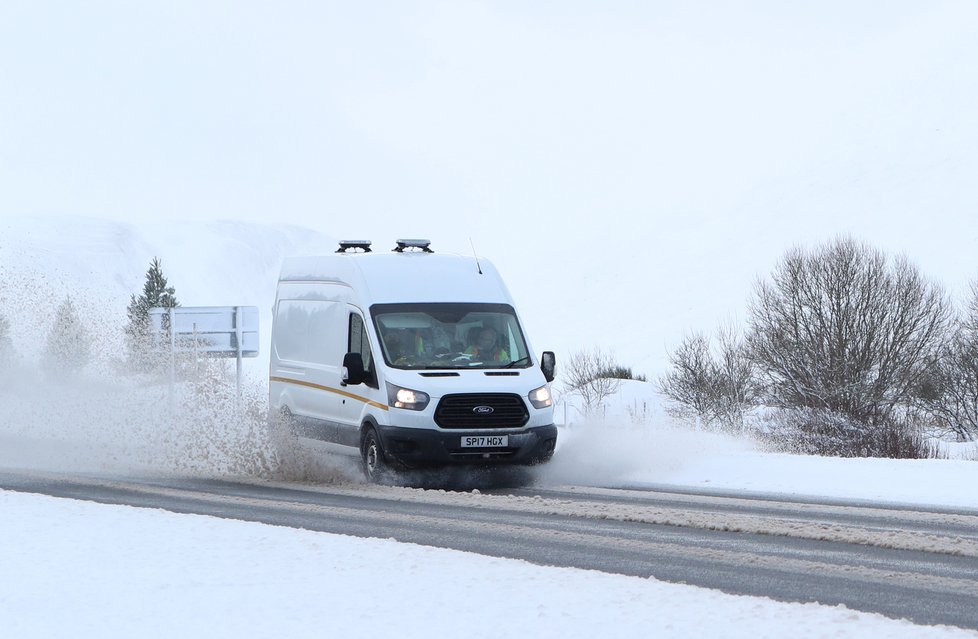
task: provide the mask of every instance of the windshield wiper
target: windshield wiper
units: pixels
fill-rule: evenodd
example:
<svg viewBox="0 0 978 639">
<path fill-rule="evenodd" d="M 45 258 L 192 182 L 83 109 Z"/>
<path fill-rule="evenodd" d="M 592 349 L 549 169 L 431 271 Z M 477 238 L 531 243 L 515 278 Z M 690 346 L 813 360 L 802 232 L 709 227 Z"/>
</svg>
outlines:
<svg viewBox="0 0 978 639">
<path fill-rule="evenodd" d="M 530 358 L 528 355 L 517 360 L 515 360 L 501 367 L 502 368 L 511 368 L 517 365 L 525 362 L 529 362 Z"/>
</svg>

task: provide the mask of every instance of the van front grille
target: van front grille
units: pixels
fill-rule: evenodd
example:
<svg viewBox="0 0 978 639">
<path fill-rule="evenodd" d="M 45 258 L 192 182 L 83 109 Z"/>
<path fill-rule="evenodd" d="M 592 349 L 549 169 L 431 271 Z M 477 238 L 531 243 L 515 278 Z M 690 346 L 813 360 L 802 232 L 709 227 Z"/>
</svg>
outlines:
<svg viewBox="0 0 978 639">
<path fill-rule="evenodd" d="M 489 429 L 518 428 L 524 426 L 529 421 L 529 414 L 521 397 L 515 394 L 492 393 L 494 394 L 454 394 L 443 396 L 435 411 L 435 421 L 440 427 L 448 429 Z"/>
</svg>

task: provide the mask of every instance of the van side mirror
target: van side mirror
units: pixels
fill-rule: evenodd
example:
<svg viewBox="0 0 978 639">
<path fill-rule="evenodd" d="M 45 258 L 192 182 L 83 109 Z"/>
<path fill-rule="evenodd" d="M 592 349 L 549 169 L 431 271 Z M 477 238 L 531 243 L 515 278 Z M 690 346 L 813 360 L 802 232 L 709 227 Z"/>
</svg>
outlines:
<svg viewBox="0 0 978 639">
<path fill-rule="evenodd" d="M 344 355 L 343 363 L 342 385 L 358 385 L 364 383 L 365 379 L 364 365 L 361 353 L 354 352 L 350 352 Z"/>
<path fill-rule="evenodd" d="M 541 369 L 545 378 L 548 383 L 553 381 L 555 377 L 555 354 L 549 350 L 542 353 L 541 362 Z"/>
</svg>

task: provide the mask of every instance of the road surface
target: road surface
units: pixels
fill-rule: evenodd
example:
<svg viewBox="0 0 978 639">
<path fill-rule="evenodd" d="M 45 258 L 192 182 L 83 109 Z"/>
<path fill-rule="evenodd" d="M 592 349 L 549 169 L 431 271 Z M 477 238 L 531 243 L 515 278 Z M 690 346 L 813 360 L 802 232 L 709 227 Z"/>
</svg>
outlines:
<svg viewBox="0 0 978 639">
<path fill-rule="evenodd" d="M 383 538 L 530 561 L 536 564 L 575 567 L 663 580 L 788 601 L 837 604 L 925 624 L 948 624 L 978 630 L 978 511 L 883 507 L 860 503 L 793 501 L 769 495 L 710 494 L 657 485 L 610 488 L 560 487 L 451 491 L 356 484 L 319 485 L 267 481 L 187 478 L 123 478 L 69 475 L 0 470 L 0 488 L 87 500 L 254 521 L 332 533 Z"/>
</svg>

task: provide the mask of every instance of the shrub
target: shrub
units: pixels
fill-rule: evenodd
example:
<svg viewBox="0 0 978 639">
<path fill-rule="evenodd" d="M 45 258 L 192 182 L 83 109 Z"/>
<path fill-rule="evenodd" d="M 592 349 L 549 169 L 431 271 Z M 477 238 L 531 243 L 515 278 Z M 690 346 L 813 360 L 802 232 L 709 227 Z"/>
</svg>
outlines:
<svg viewBox="0 0 978 639">
<path fill-rule="evenodd" d="M 926 440 L 917 420 L 911 416 L 891 417 L 873 425 L 858 422 L 845 415 L 825 409 L 799 408 L 774 410 L 763 419 L 762 436 L 776 450 L 793 453 L 842 457 L 878 457 L 912 459 L 936 457 L 937 452 Z"/>
</svg>

